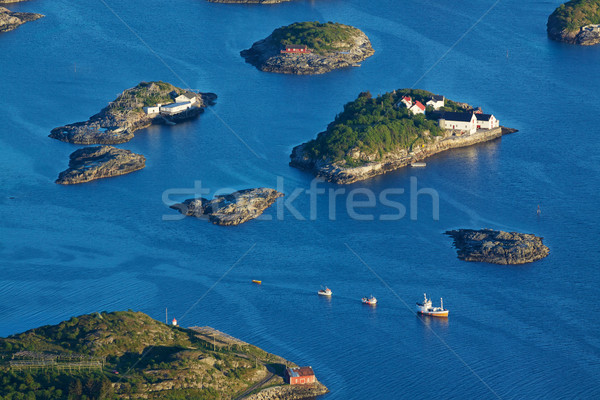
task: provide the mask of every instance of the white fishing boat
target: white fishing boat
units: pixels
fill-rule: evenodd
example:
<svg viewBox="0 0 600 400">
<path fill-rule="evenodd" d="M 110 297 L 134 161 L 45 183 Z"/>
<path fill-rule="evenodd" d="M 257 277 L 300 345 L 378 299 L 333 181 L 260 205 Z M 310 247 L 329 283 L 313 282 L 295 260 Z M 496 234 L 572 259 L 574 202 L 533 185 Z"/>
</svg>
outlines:
<svg viewBox="0 0 600 400">
<path fill-rule="evenodd" d="M 411 167 L 426 167 L 427 164 L 424 162 L 413 162 L 412 164 L 411 162 Z"/>
<path fill-rule="evenodd" d="M 423 303 L 416 303 L 417 307 L 417 311 L 419 314 L 437 317 L 448 317 L 449 310 L 443 308 L 443 298 L 440 299 L 441 303 L 440 307 L 433 307 L 431 299 L 426 298 L 428 297 L 424 293 L 424 299 Z"/>
<path fill-rule="evenodd" d="M 326 289 L 321 289 L 318 291 L 318 295 L 325 296 L 332 296 L 332 291 L 327 287 L 324 288 Z"/>
<path fill-rule="evenodd" d="M 378 304 L 377 303 L 377 300 L 372 294 L 369 298 L 365 297 L 364 296 L 361 300 L 363 304 L 374 305 Z"/>
</svg>

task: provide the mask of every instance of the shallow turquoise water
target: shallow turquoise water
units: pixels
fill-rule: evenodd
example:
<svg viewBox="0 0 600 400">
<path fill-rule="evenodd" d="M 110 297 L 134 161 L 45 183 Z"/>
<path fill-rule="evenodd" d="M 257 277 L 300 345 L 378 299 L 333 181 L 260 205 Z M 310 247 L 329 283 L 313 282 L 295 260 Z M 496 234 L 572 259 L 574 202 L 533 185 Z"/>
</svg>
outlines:
<svg viewBox="0 0 600 400">
<path fill-rule="evenodd" d="M 441 56 L 493 5 L 493 1 L 417 2 L 302 1 L 266 7 L 223 5 L 187 0 L 170 3 L 136 1 L 107 3 L 148 47 L 102 4 L 37 1 L 11 7 L 44 13 L 47 17 L 0 36 L 0 91 L 2 98 L 0 140 L 0 336 L 99 310 L 137 309 L 162 320 L 165 306 L 184 325 L 210 325 L 301 364 L 312 365 L 331 392 L 325 399 L 454 398 L 597 398 L 600 367 L 600 331 L 595 303 L 600 296 L 598 189 L 600 185 L 600 130 L 595 120 L 600 110 L 599 47 L 574 47 L 549 41 L 545 34 L 546 17 L 560 2 L 523 3 L 513 0 L 501 1 L 436 65 Z M 196 180 L 212 190 L 276 185 L 282 176 L 286 194 L 309 186 L 313 176 L 287 166 L 290 148 L 315 136 L 356 94 L 367 89 L 375 94 L 415 84 L 419 87 L 480 106 L 520 132 L 489 143 L 438 155 L 423 169 L 405 169 L 346 187 L 371 189 L 377 196 L 388 187 L 407 189 L 398 199 L 409 208 L 410 177 L 417 177 L 419 188 L 432 188 L 440 194 L 439 221 L 432 218 L 430 198 L 420 196 L 416 219 L 359 221 L 344 212 L 346 195 L 336 197 L 337 219 L 329 220 L 330 196 L 317 197 L 315 219 L 310 219 L 310 197 L 302 194 L 292 203 L 305 220 L 299 220 L 286 208 L 280 221 L 276 206 L 265 212 L 272 220 L 253 221 L 234 228 L 217 227 L 199 219 L 162 220 L 176 214 L 163 203 L 164 190 L 193 187 Z M 135 174 L 65 188 L 52 183 L 76 146 L 46 138 L 52 127 L 89 118 L 124 89 L 156 78 L 219 95 L 218 104 L 194 122 L 166 128 L 157 126 L 137 133 L 135 140 L 120 146 L 146 155 L 147 168 Z M 360 27 L 371 39 L 377 52 L 360 67 L 312 77 L 264 74 L 244 62 L 238 53 L 279 26 L 299 20 L 333 20 Z M 551 249 L 550 257 L 530 265 L 510 267 L 460 262 L 443 231 L 460 227 L 509 229 L 540 234 Z M 425 291 L 437 299 L 442 296 L 451 313 L 449 321 L 421 320 L 410 311 Z M 374 310 L 360 305 L 360 297 L 373 293 L 381 302 Z M 335 291 L 331 301 L 315 296 L 322 283 Z M 391 212 L 378 203 L 375 216 Z M 263 286 L 252 286 L 250 279 L 263 279 Z M 338 189 L 336 185 L 320 184 L 321 189 Z"/>
</svg>

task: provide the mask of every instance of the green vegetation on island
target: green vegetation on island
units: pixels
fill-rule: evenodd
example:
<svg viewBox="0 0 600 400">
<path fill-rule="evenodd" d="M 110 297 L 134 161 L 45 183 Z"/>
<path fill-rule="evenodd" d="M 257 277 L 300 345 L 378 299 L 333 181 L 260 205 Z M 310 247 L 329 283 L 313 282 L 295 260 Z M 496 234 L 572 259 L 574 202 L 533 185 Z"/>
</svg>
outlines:
<svg viewBox="0 0 600 400">
<path fill-rule="evenodd" d="M 413 99 L 425 104 L 434 94 L 427 91 L 414 89 L 402 89 L 373 98 L 369 92 L 362 92 L 357 99 L 346 104 L 343 111 L 330 123 L 325 131 L 318 134 L 317 138 L 306 143 L 305 151 L 308 156 L 314 159 L 328 160 L 332 162 L 345 161 L 345 165 L 349 167 L 356 166 L 368 161 L 377 161 L 386 153 L 404 149 L 410 150 L 413 146 L 429 143 L 436 136 L 441 136 L 444 130 L 438 126 L 438 117 L 431 113 L 432 109 L 428 107 L 426 114 L 412 115 L 405 106 L 397 107 L 398 102 L 405 96 L 409 96 Z M 464 111 L 464 105 L 446 99 L 444 107 L 439 111 Z M 357 151 L 370 157 L 369 160 L 357 159 L 354 155 Z"/>
<path fill-rule="evenodd" d="M 229 337 L 231 341 L 226 343 L 207 334 L 159 322 L 140 312 L 126 312 L 96 313 L 73 318 L 57 325 L 40 327 L 23 333 L 0 339 L 0 398 L 7 400 L 34 399 L 111 399 L 115 398 L 180 399 L 194 398 L 211 399 L 233 398 L 249 389 L 258 389 L 265 378 L 274 373 L 268 385 L 281 384 L 286 361 L 256 347 Z"/>
<path fill-rule="evenodd" d="M 559 6 L 551 15 L 549 19 L 549 24 L 555 24 L 570 31 L 578 31 L 581 27 L 592 24 L 600 24 L 600 0 L 573 0 Z"/>
<path fill-rule="evenodd" d="M 318 54 L 322 54 L 333 51 L 342 51 L 350 49 L 352 44 L 351 39 L 360 31 L 353 27 L 338 23 L 330 22 L 322 23 L 321 22 L 298 22 L 278 28 L 271 34 L 271 41 L 283 47 L 290 45 L 305 45 L 314 52 Z"/>
<path fill-rule="evenodd" d="M 561 5 L 549 16 L 547 24 L 547 31 L 550 38 L 558 41 L 575 44 L 586 45 L 592 45 L 600 43 L 600 0 L 573 0 Z"/>
</svg>

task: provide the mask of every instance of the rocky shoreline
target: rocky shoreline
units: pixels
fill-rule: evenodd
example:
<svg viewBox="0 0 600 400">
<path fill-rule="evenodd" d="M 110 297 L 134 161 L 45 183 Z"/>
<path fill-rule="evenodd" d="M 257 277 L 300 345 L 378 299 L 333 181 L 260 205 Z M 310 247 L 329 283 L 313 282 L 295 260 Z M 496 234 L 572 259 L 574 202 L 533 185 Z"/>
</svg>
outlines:
<svg viewBox="0 0 600 400">
<path fill-rule="evenodd" d="M 294 400 L 313 399 L 321 395 L 328 393 L 330 391 L 324 385 L 317 381 L 315 384 L 305 385 L 287 385 L 268 388 L 245 398 L 247 400 Z"/>
<path fill-rule="evenodd" d="M 353 34 L 349 42 L 335 44 L 340 50 L 332 50 L 325 52 L 313 52 L 305 54 L 281 54 L 282 44 L 272 38 L 273 34 L 262 40 L 255 42 L 250 49 L 243 50 L 240 54 L 246 61 L 262 71 L 287 74 L 308 75 L 324 74 L 336 69 L 352 66 L 358 66 L 358 63 L 373 55 L 374 51 L 368 38 L 363 32 L 356 28 L 342 25 L 353 30 Z"/>
<path fill-rule="evenodd" d="M 600 5 L 600 0 L 571 0 L 557 7 L 547 20 L 547 34 L 550 39 L 565 43 L 586 46 L 595 45 L 600 43 L 600 15 L 598 12 Z"/>
<path fill-rule="evenodd" d="M 217 196 L 212 201 L 204 198 L 187 199 L 183 203 L 179 203 L 169 206 L 174 209 L 187 216 L 191 216 L 199 218 L 208 217 L 209 221 L 216 225 L 231 226 L 241 224 L 259 216 L 279 198 L 284 194 L 273 189 L 267 188 L 255 188 L 237 191 L 230 194 Z"/>
<path fill-rule="evenodd" d="M 118 144 L 126 142 L 132 139 L 135 131 L 145 128 L 153 124 L 172 124 L 197 117 L 203 112 L 205 107 L 213 104 L 217 96 L 213 93 L 192 93 L 195 97 L 194 102 L 190 108 L 176 115 L 168 116 L 159 113 L 151 114 L 144 112 L 144 107 L 170 103 L 178 96 L 190 92 L 167 83 L 158 81 L 159 82 L 143 82 L 133 88 L 125 90 L 112 102 L 98 113 L 94 115 L 87 121 L 75 123 L 55 128 L 51 132 L 49 137 L 66 142 L 85 145 L 96 144 Z"/>
<path fill-rule="evenodd" d="M 468 229 L 460 229 L 444 232 L 454 239 L 454 245 L 457 249 L 458 258 L 462 260 L 476 262 L 483 262 L 507 265 L 530 263 L 546 257 L 549 253 L 548 247 L 543 244 L 543 238 L 530 234 L 511 232 L 497 231 L 489 229 L 476 230 Z"/>
<path fill-rule="evenodd" d="M 7 32 L 13 30 L 27 22 L 33 21 L 44 17 L 44 15 L 35 13 L 17 12 L 13 12 L 8 9 L 4 7 L 0 7 L 0 32 Z"/>
<path fill-rule="evenodd" d="M 404 150 L 386 154 L 382 161 L 372 162 L 362 166 L 349 168 L 341 166 L 337 163 L 331 163 L 325 160 L 315 160 L 306 155 L 304 149 L 305 143 L 295 147 L 290 156 L 291 160 L 289 165 L 310 172 L 327 181 L 339 184 L 347 184 L 368 179 L 403 167 L 413 163 L 421 161 L 435 154 L 454 148 L 464 147 L 496 139 L 504 135 L 518 131 L 512 128 L 500 127 L 488 130 L 478 130 L 474 135 L 451 136 L 441 137 L 433 142 L 410 152 Z"/>
<path fill-rule="evenodd" d="M 579 31 L 568 31 L 570 30 L 551 27 L 549 23 L 548 28 L 548 36 L 554 40 L 566 43 L 587 46 L 595 45 L 600 43 L 600 25 L 587 25 L 580 28 Z"/>
<path fill-rule="evenodd" d="M 110 146 L 97 146 L 95 147 L 88 147 L 77 150 L 70 155 L 69 168 L 59 174 L 58 178 L 54 183 L 66 185 L 82 183 L 98 179 L 117 176 L 130 173 L 145 168 L 145 156 L 126 150 L 117 148 Z"/>
</svg>

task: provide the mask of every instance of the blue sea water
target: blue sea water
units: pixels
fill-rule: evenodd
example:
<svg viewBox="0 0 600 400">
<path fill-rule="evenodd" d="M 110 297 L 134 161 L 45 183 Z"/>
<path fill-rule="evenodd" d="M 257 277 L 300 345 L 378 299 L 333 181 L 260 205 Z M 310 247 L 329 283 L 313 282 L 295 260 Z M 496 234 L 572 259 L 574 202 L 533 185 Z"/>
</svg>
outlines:
<svg viewBox="0 0 600 400">
<path fill-rule="evenodd" d="M 310 364 L 332 392 L 323 399 L 460 398 L 600 398 L 599 248 L 600 128 L 596 121 L 600 111 L 600 47 L 577 47 L 549 41 L 545 32 L 546 18 L 561 1 L 403 1 L 313 0 L 266 6 L 223 5 L 197 0 L 170 2 L 147 0 L 80 2 L 39 0 L 10 6 L 13 10 L 41 12 L 47 17 L 0 36 L 0 322 L 2 337 L 92 311 L 136 309 L 162 320 L 165 308 L 185 326 L 209 325 L 305 366 Z M 482 107 L 519 132 L 495 141 L 434 156 L 425 169 L 404 169 L 344 188 L 369 190 L 378 195 L 389 187 L 406 189 L 398 198 L 408 209 L 404 219 L 384 222 L 377 217 L 394 211 L 380 203 L 357 213 L 376 215 L 373 221 L 358 220 L 345 211 L 346 193 L 332 200 L 328 190 L 343 187 L 320 182 L 327 191 L 314 202 L 303 192 L 292 204 L 304 220 L 296 218 L 290 208 L 271 207 L 264 218 L 235 227 L 219 227 L 197 219 L 166 220 L 177 214 L 164 203 L 165 191 L 194 187 L 195 181 L 214 192 L 262 186 L 275 188 L 279 178 L 289 199 L 296 188 L 309 188 L 313 176 L 288 166 L 290 148 L 315 136 L 362 90 L 376 94 L 413 85 Z M 87 119 L 123 90 L 144 80 L 158 80 L 219 94 L 218 103 L 197 120 L 172 127 L 154 127 L 138 132 L 131 142 L 118 146 L 146 155 L 147 167 L 139 172 L 71 187 L 52 183 L 77 147 L 46 137 L 53 127 Z M 264 73 L 245 63 L 238 53 L 280 26 L 300 20 L 336 21 L 359 27 L 370 37 L 376 52 L 359 67 L 317 76 L 292 76 Z M 462 227 L 513 230 L 541 234 L 552 251 L 546 259 L 519 267 L 460 262 L 444 231 Z M 448 321 L 418 318 L 411 309 L 425 291 L 451 309 Z M 418 210 L 410 207 L 410 181 L 415 177 L 419 188 L 431 188 L 439 194 L 439 219 L 433 219 L 431 196 L 419 195 Z M 373 293 L 380 301 L 376 309 L 360 305 L 360 297 Z M 335 292 L 331 300 L 315 296 L 323 283 Z M 335 220 L 329 217 L 330 200 L 336 207 Z M 177 190 L 170 200 L 189 198 Z M 251 279 L 262 279 L 263 286 L 251 285 Z"/>
</svg>

